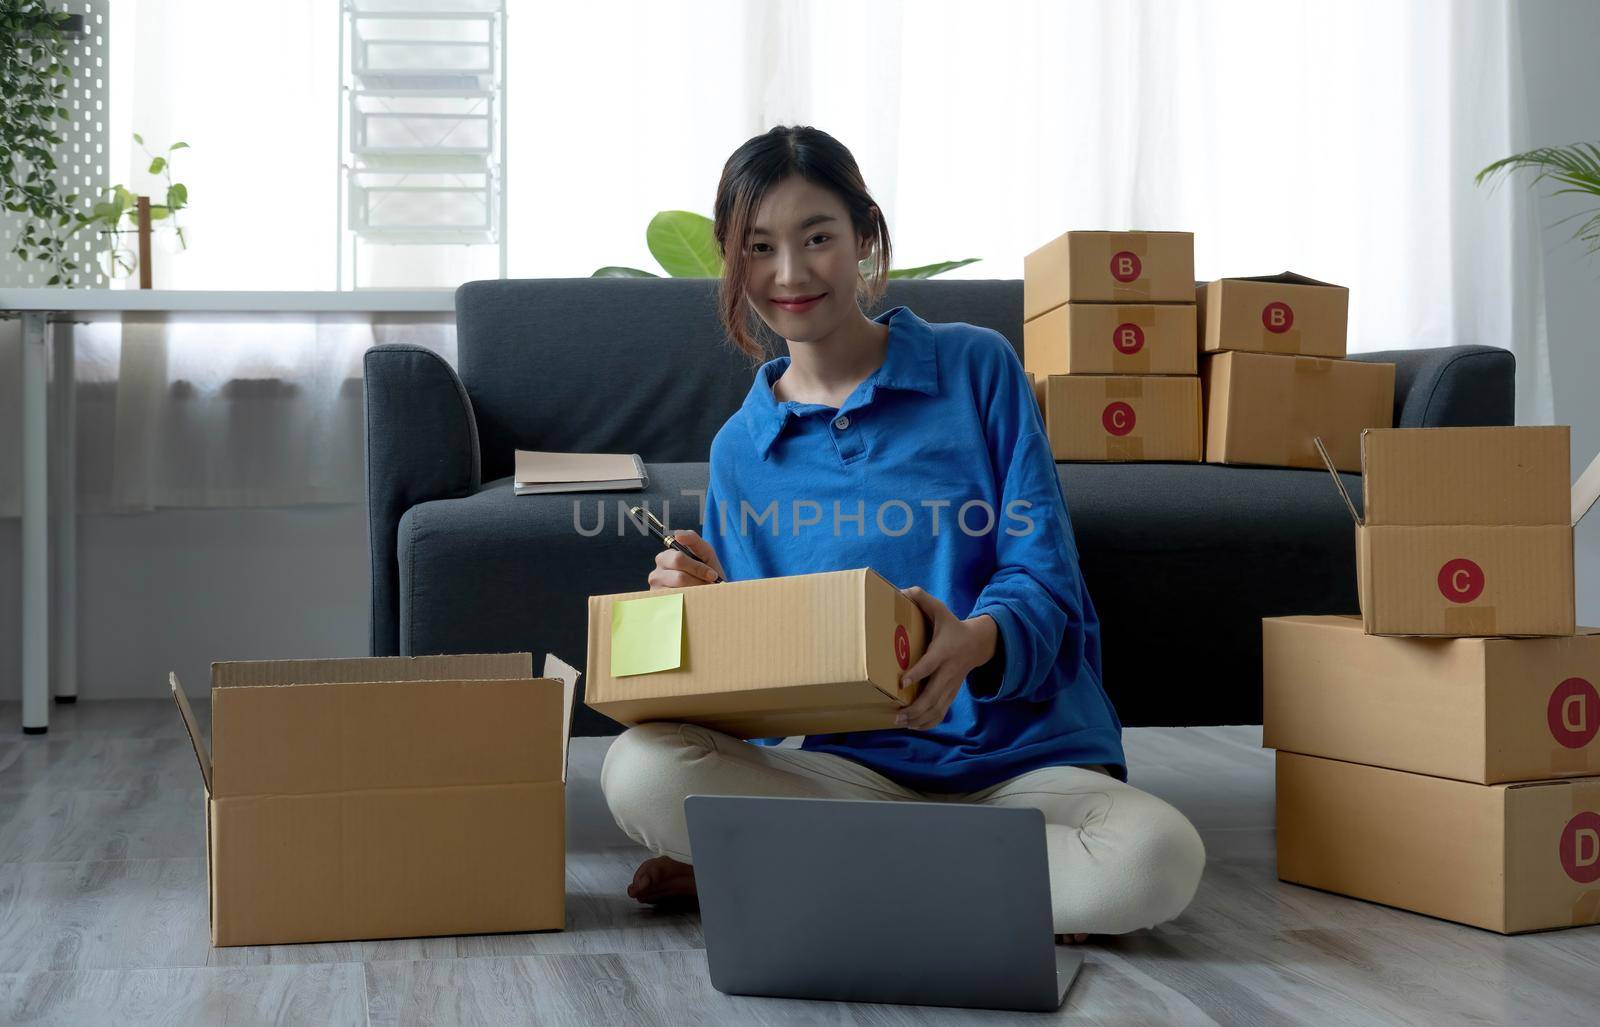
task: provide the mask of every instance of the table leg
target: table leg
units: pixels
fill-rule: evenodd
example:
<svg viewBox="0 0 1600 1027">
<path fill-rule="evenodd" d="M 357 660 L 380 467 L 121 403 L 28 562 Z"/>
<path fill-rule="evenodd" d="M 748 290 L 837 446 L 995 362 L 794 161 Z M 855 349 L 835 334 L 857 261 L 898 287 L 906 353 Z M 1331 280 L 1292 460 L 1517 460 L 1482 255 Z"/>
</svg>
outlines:
<svg viewBox="0 0 1600 1027">
<path fill-rule="evenodd" d="M 56 703 L 75 703 L 77 696 L 76 634 L 76 533 L 77 529 L 76 496 L 75 331 L 73 325 L 58 323 L 51 332 L 50 348 L 53 360 L 52 407 L 55 417 L 51 432 L 56 487 L 50 502 L 52 518 L 51 551 L 55 560 L 51 580 L 54 603 L 52 607 L 54 645 L 51 658 Z"/>
<path fill-rule="evenodd" d="M 49 655 L 50 637 L 49 627 L 48 414 L 48 376 L 46 314 L 42 311 L 22 313 L 23 468 L 21 534 L 22 566 L 22 724 L 24 733 L 43 734 L 48 728 Z"/>
</svg>

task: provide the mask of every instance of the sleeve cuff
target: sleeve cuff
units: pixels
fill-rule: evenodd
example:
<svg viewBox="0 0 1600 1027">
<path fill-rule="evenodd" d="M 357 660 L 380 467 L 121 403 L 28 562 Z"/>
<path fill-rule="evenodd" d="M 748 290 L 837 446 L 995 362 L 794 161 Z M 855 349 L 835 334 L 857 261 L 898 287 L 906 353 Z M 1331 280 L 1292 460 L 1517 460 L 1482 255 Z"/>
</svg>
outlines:
<svg viewBox="0 0 1600 1027">
<path fill-rule="evenodd" d="M 989 661 L 973 669 L 967 677 L 968 690 L 976 701 L 991 701 L 997 699 L 1003 694 L 1015 689 L 1015 662 L 1007 659 L 1007 636 L 1016 630 L 1008 612 L 998 605 L 973 611 L 972 615 L 987 614 L 995 621 L 997 628 L 995 652 Z"/>
</svg>

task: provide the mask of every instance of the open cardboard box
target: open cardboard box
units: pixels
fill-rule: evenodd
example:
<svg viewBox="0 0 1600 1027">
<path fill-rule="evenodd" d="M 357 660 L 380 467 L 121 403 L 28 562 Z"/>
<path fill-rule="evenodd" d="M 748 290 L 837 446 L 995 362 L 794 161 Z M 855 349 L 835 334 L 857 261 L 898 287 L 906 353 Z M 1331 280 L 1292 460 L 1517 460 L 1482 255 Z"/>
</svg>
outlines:
<svg viewBox="0 0 1600 1027">
<path fill-rule="evenodd" d="M 1365 631 L 1372 634 L 1455 636 L 1571 635 L 1575 629 L 1573 529 L 1600 495 L 1600 457 L 1569 487 L 1569 429 L 1565 426 L 1529 427 L 1413 428 L 1362 431 L 1360 439 L 1365 515 L 1357 511 L 1320 437 L 1317 446 L 1355 523 L 1359 598 Z"/>
<path fill-rule="evenodd" d="M 1583 628 L 1573 636 L 1537 638 L 1415 638 L 1366 635 L 1359 616 L 1276 616 L 1263 619 L 1263 747 L 1482 784 L 1600 775 L 1600 628 Z"/>
<path fill-rule="evenodd" d="M 531 653 L 220 663 L 212 664 L 211 744 L 208 748 L 177 676 L 169 676 L 171 691 L 198 759 L 205 790 L 206 842 L 212 944 L 222 946 L 547 930 L 564 927 L 566 755 L 577 671 L 550 655 L 542 678 L 533 678 Z"/>
<path fill-rule="evenodd" d="M 1509 934 L 1600 922 L 1600 776 L 1488 786 L 1281 751 L 1276 754 L 1277 868 L 1280 879 Z"/>
<path fill-rule="evenodd" d="M 930 629 L 915 602 L 870 568 L 847 570 L 589 597 L 588 663 L 585 704 L 627 726 L 650 721 L 688 721 L 745 739 L 893 728 L 896 713 L 915 698 L 918 686 L 902 684 L 899 676 L 924 653 Z"/>
</svg>

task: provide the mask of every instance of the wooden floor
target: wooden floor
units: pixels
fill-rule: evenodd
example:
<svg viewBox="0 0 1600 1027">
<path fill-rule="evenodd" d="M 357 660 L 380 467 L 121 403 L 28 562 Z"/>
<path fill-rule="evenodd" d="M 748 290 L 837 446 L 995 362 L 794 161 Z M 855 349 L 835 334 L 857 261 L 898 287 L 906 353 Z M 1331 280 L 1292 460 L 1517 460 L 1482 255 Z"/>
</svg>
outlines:
<svg viewBox="0 0 1600 1027">
<path fill-rule="evenodd" d="M 611 822 L 596 782 L 608 738 L 574 740 L 569 789 L 568 931 L 555 933 L 213 950 L 208 942 L 200 777 L 170 701 L 152 700 L 55 707 L 48 736 L 22 736 L 16 704 L 0 704 L 0 766 L 0 1023 L 695 1023 L 991 1023 L 1049 1017 L 918 1008 L 730 998 L 709 987 L 697 915 L 654 913 L 626 899 L 623 888 L 643 854 Z M 1181 918 L 1158 929 L 1089 944 L 1085 970 L 1057 1018 L 1064 1022 L 1148 1023 L 1594 1023 L 1600 1001 L 1600 927 L 1509 938 L 1281 883 L 1274 876 L 1271 753 L 1259 749 L 1259 728 L 1129 729 L 1126 739 L 1134 783 L 1171 801 L 1195 822 L 1208 846 L 1209 864 L 1197 898 Z"/>
</svg>

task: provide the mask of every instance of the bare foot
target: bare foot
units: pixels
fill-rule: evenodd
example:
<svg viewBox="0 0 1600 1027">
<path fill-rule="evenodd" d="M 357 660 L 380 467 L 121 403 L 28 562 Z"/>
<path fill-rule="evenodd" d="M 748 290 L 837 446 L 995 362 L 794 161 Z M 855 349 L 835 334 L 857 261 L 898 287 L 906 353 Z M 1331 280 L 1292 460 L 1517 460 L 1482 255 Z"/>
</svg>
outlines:
<svg viewBox="0 0 1600 1027">
<path fill-rule="evenodd" d="M 643 903 L 657 904 L 674 900 L 682 901 L 698 899 L 693 866 L 666 856 L 657 856 L 644 861 L 638 868 L 627 890 L 628 895 Z"/>
<path fill-rule="evenodd" d="M 1055 939 L 1057 944 L 1077 944 L 1085 942 L 1089 936 L 1087 933 L 1075 933 L 1071 934 L 1056 934 Z"/>
</svg>

